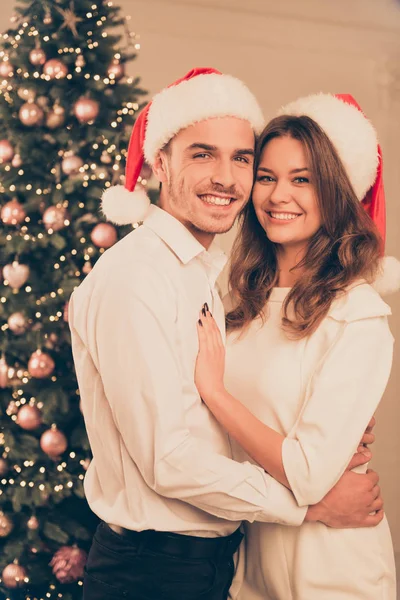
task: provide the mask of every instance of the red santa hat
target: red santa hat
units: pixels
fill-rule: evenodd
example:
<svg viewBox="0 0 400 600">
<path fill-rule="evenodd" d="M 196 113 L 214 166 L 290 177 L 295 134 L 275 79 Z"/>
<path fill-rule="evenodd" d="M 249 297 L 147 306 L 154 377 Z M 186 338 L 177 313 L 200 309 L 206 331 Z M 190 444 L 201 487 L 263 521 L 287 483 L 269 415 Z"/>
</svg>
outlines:
<svg viewBox="0 0 400 600">
<path fill-rule="evenodd" d="M 336 150 L 346 171 L 355 193 L 365 209 L 378 228 L 382 241 L 382 254 L 384 254 L 386 231 L 386 220 L 385 197 L 382 171 L 383 167 L 381 149 L 378 143 L 376 131 L 354 98 L 348 94 L 340 94 L 334 95 L 321 93 L 301 98 L 285 106 L 279 111 L 279 115 L 300 116 L 307 116 L 317 123 L 329 138 Z M 400 288 L 400 262 L 393 257 L 382 257 L 380 272 L 374 284 L 375 289 L 383 295 L 396 291 Z"/>
<path fill-rule="evenodd" d="M 212 118 L 230 116 L 248 121 L 256 134 L 260 134 L 264 126 L 264 118 L 258 102 L 243 82 L 231 76 L 223 74 L 213 68 L 195 68 L 180 79 L 158 93 L 142 111 L 134 124 L 128 149 L 126 162 L 125 185 L 112 186 L 104 192 L 102 199 L 102 210 L 107 219 L 118 225 L 133 223 L 143 220 L 150 205 L 150 201 L 145 191 L 137 182 L 145 160 L 152 166 L 159 151 L 181 130 L 195 123 Z"/>
</svg>

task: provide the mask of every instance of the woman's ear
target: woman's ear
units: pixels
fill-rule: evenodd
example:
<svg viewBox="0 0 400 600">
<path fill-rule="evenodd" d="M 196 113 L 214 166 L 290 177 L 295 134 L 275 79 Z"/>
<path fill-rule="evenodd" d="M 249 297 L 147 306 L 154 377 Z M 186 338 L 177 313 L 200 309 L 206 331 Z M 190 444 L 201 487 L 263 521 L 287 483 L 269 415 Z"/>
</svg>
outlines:
<svg viewBox="0 0 400 600">
<path fill-rule="evenodd" d="M 167 158 L 164 152 L 160 151 L 157 155 L 152 168 L 155 176 L 162 184 L 168 181 L 168 171 L 169 173 Z"/>
</svg>

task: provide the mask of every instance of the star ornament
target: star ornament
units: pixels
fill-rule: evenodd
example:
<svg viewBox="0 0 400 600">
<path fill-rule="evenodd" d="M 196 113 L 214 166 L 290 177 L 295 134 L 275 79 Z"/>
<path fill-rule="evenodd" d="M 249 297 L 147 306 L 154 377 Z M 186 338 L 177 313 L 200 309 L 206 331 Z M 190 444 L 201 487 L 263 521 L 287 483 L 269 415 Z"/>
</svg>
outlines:
<svg viewBox="0 0 400 600">
<path fill-rule="evenodd" d="M 83 19 L 77 16 L 75 12 L 74 0 L 71 0 L 69 7 L 69 9 L 61 9 L 60 7 L 56 7 L 57 11 L 60 13 L 64 20 L 64 22 L 60 28 L 61 29 L 68 27 L 71 31 L 73 33 L 74 37 L 78 37 L 77 24 L 83 21 Z"/>
</svg>

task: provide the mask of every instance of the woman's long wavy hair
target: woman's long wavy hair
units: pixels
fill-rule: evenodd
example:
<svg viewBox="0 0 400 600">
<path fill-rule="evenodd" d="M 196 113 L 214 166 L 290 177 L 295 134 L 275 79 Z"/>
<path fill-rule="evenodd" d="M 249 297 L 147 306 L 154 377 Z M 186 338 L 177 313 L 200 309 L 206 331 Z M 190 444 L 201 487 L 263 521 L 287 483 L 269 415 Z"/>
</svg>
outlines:
<svg viewBox="0 0 400 600">
<path fill-rule="evenodd" d="M 303 144 L 316 193 L 322 225 L 309 241 L 305 256 L 297 266 L 301 274 L 284 301 L 282 324 L 289 337 L 302 338 L 311 334 L 327 314 L 333 300 L 352 283 L 360 278 L 372 281 L 378 269 L 381 245 L 381 239 L 373 222 L 357 198 L 336 150 L 323 130 L 309 117 L 280 116 L 274 119 L 266 126 L 257 143 L 255 162 L 255 175 L 267 144 L 274 138 L 288 136 L 299 141 Z M 232 254 L 229 285 L 234 308 L 227 314 L 227 325 L 229 329 L 245 329 L 258 315 L 264 319 L 263 309 L 271 293 L 272 288 L 278 284 L 277 255 L 278 245 L 268 239 L 256 216 L 251 199 L 240 216 L 239 232 L 234 245 Z"/>
</svg>

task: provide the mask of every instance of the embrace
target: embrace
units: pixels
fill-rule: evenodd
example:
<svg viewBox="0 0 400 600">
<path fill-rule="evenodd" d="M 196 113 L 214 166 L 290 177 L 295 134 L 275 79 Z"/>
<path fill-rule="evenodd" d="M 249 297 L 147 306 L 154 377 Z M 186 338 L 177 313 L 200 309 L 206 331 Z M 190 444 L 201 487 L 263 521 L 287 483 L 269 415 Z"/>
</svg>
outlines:
<svg viewBox="0 0 400 600">
<path fill-rule="evenodd" d="M 385 212 L 381 154 L 374 129 L 352 96 L 317 94 L 291 102 L 266 124 L 256 99 L 241 81 L 212 69 L 195 69 L 155 96 L 136 120 L 127 156 L 125 185 L 107 189 L 102 199 L 105 216 L 116 224 L 141 224 L 106 252 L 71 297 L 69 313 L 74 359 L 93 459 L 85 477 L 85 491 L 90 506 L 101 520 L 93 541 L 84 579 L 84 600 L 396 600 L 396 586 L 392 543 L 376 473 L 369 469 L 375 412 L 385 390 L 392 364 L 393 339 L 387 321 L 390 309 L 382 299 L 383 288 L 391 287 L 393 260 L 384 260 Z M 231 229 L 238 217 L 239 229 L 230 261 L 229 293 L 222 303 L 216 281 L 227 261 L 213 238 Z M 145 159 L 160 182 L 159 206 L 151 205 L 137 181 Z"/>
</svg>

